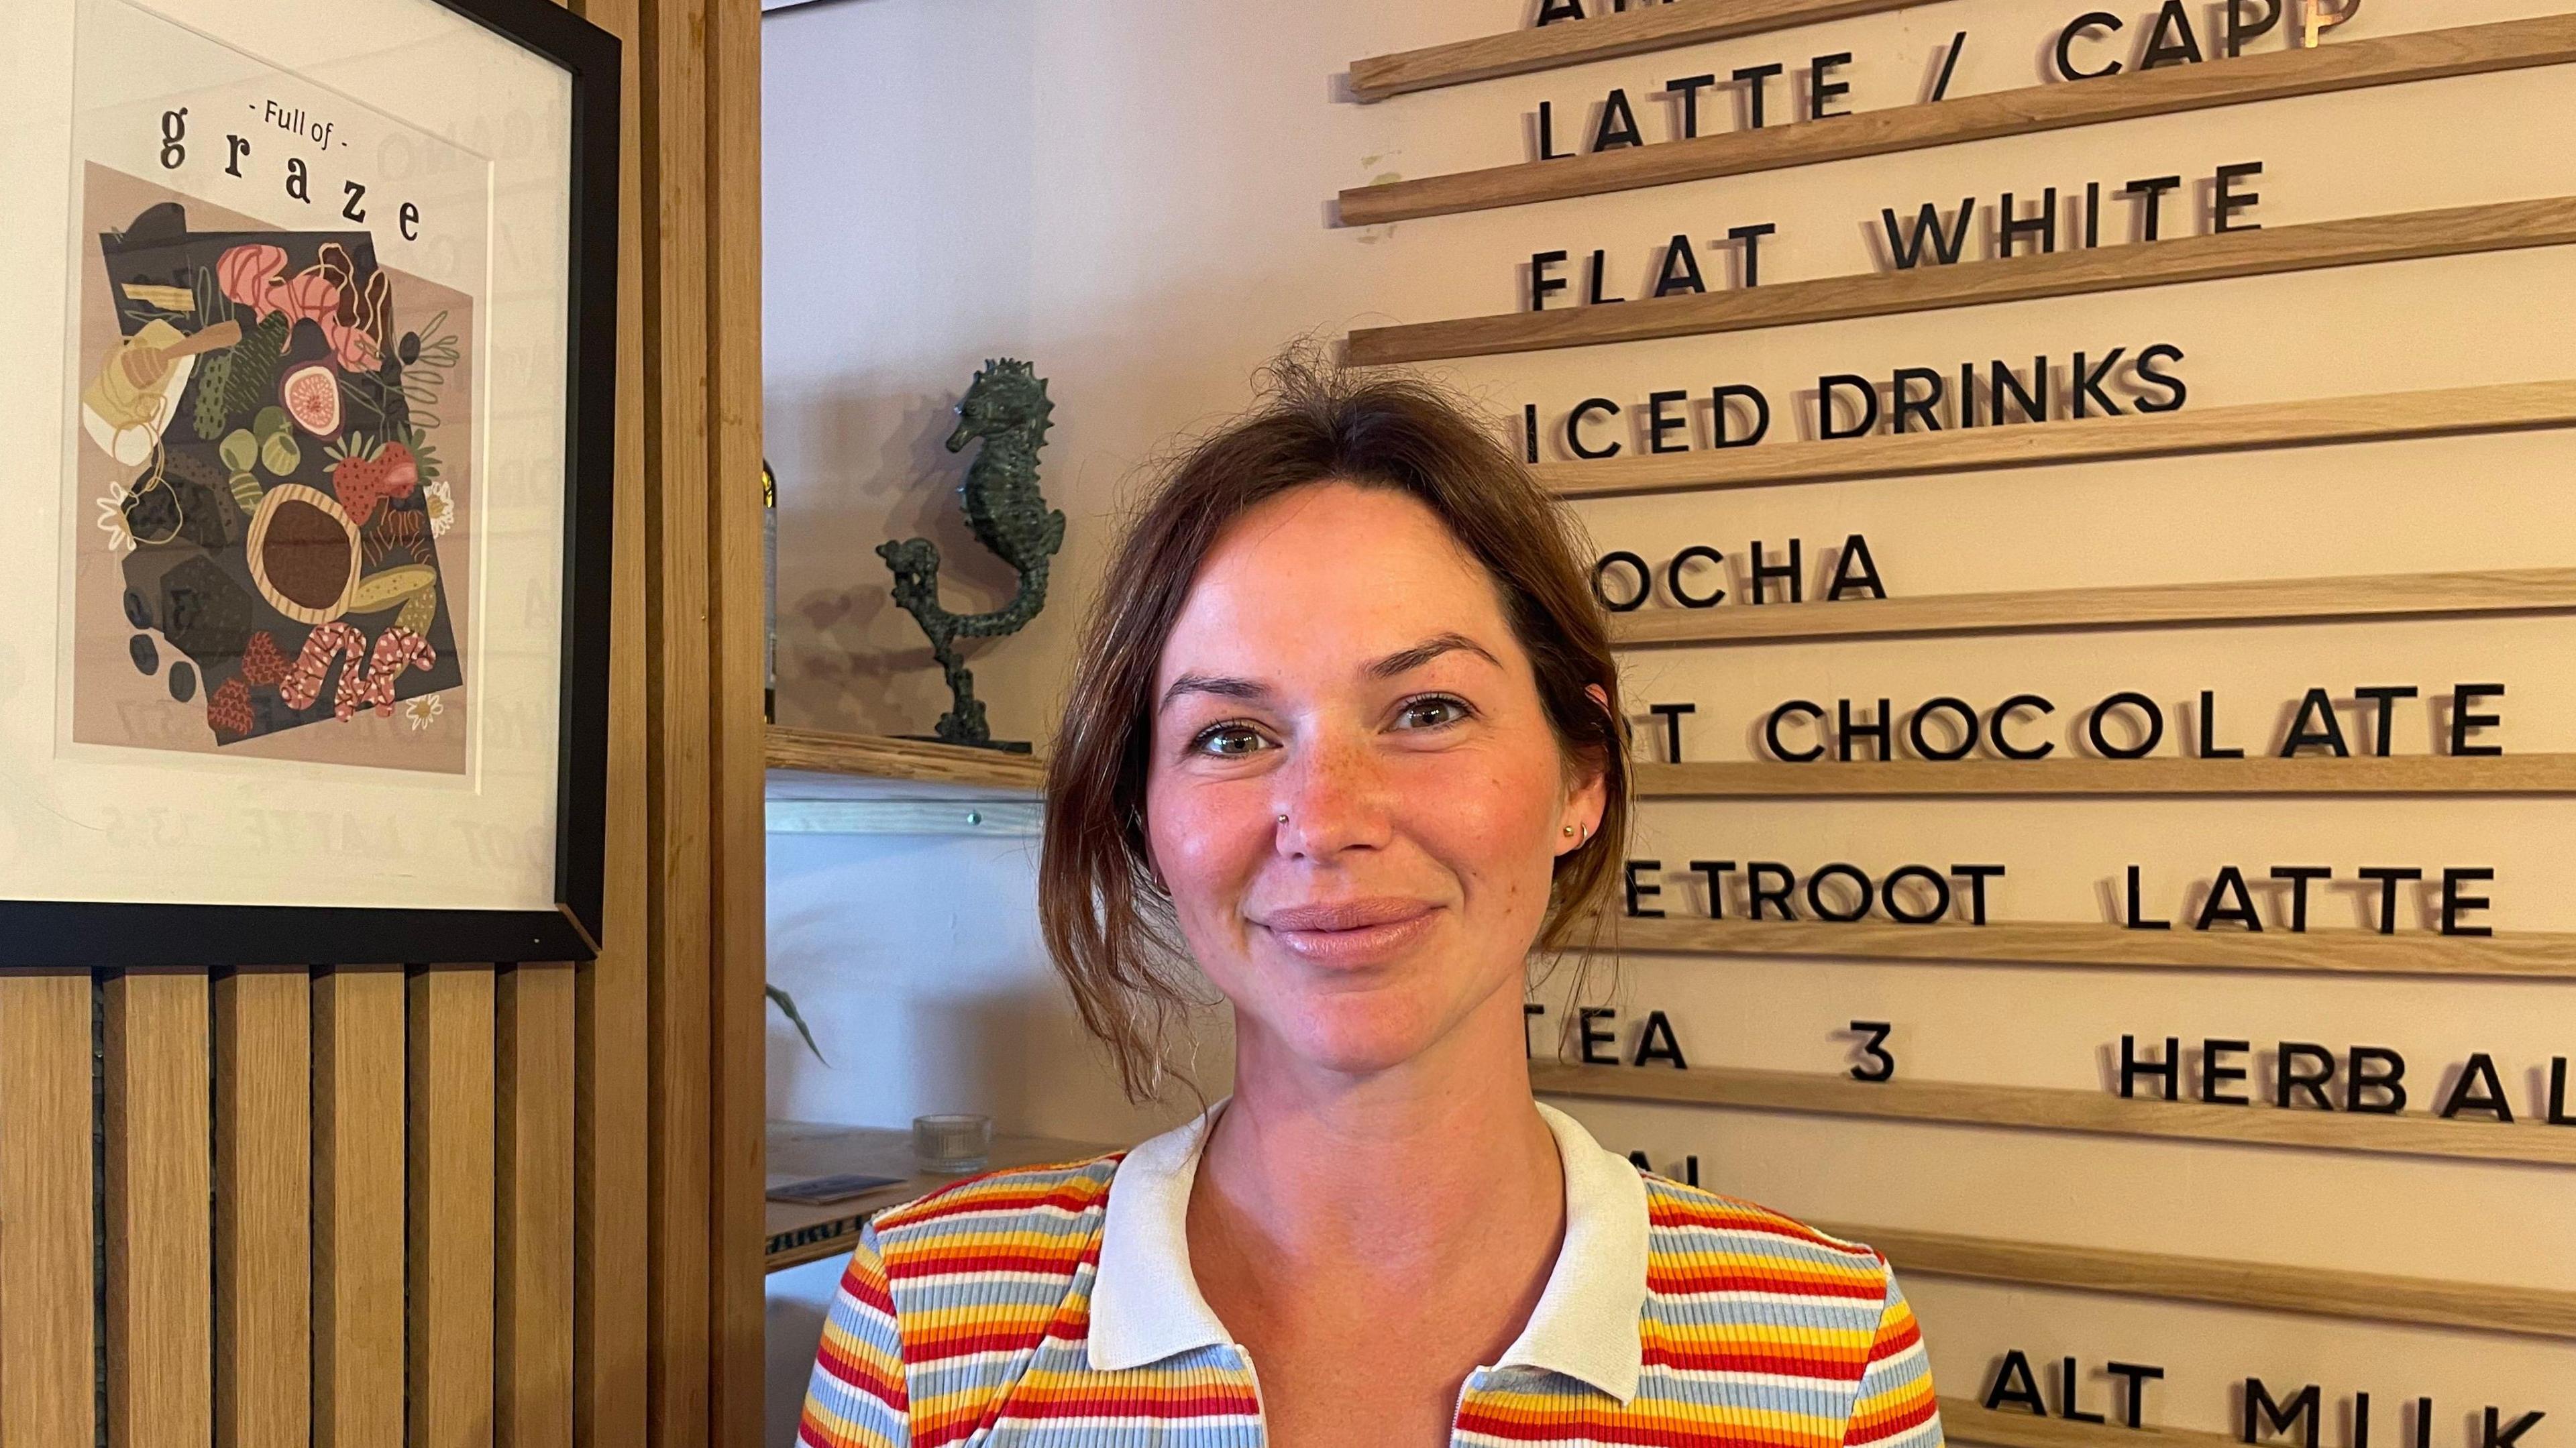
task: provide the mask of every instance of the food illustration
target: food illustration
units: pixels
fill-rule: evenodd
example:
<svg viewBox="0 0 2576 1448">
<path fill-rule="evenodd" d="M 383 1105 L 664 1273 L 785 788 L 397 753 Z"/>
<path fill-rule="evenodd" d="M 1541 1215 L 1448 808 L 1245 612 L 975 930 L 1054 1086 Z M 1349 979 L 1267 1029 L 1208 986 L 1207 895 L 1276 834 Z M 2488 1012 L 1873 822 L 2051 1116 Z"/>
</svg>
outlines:
<svg viewBox="0 0 2576 1448">
<path fill-rule="evenodd" d="M 94 637 L 116 630 L 115 666 L 156 678 L 151 706 L 184 720 L 203 750 L 382 719 L 377 738 L 416 752 L 455 728 L 467 676 L 454 581 L 464 562 L 466 479 L 450 475 L 435 444 L 466 411 L 463 297 L 379 265 L 367 231 L 191 230 L 187 203 L 164 199 L 116 230 L 102 230 L 84 305 L 114 314 L 114 338 L 94 326 L 83 338 L 75 482 L 96 506 L 82 508 L 74 556 L 117 569 L 117 600 L 82 620 Z M 86 738 L 145 744 L 170 736 L 170 724 L 134 725 L 130 673 L 123 712 Z M 350 760 L 346 750 L 284 756 Z M 111 175 L 123 195 L 146 183 Z M 437 706 L 395 711 L 422 698 Z"/>
<path fill-rule="evenodd" d="M 340 390 L 336 375 L 328 365 L 316 364 L 288 375 L 281 386 L 280 395 L 288 415 L 306 432 L 318 438 L 328 438 L 337 435 L 341 420 Z"/>
</svg>

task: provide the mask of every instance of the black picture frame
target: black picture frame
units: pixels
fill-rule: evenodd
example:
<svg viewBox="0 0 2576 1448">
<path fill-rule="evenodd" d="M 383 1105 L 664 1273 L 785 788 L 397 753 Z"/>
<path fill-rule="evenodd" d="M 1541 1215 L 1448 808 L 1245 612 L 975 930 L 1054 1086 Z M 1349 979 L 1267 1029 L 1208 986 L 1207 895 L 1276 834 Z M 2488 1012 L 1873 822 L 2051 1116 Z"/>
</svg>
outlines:
<svg viewBox="0 0 2576 1448">
<path fill-rule="evenodd" d="M 622 59 L 619 39 L 548 0 L 433 0 L 566 72 L 570 82 L 565 473 L 559 733 L 552 910 L 370 908 L 8 899 L 0 881 L 0 969 L 404 965 L 588 961 L 602 950 L 617 417 Z"/>
</svg>

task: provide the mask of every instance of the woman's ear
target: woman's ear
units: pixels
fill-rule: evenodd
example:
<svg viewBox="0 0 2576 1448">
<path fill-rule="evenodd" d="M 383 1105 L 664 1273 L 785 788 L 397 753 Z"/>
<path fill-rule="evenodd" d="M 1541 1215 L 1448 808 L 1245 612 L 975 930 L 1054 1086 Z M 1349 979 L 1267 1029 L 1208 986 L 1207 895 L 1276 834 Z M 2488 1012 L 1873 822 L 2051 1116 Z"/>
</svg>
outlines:
<svg viewBox="0 0 2576 1448">
<path fill-rule="evenodd" d="M 1607 764 L 1587 771 L 1575 785 L 1568 802 L 1568 814 L 1577 825 L 1580 839 L 1587 842 L 1590 835 L 1598 830 L 1607 808 Z M 1606 690 L 1599 683 L 1585 685 L 1586 692 L 1607 716 L 1611 707 Z M 1615 727 L 1605 730 L 1605 748 L 1615 748 L 1618 732 Z"/>
</svg>

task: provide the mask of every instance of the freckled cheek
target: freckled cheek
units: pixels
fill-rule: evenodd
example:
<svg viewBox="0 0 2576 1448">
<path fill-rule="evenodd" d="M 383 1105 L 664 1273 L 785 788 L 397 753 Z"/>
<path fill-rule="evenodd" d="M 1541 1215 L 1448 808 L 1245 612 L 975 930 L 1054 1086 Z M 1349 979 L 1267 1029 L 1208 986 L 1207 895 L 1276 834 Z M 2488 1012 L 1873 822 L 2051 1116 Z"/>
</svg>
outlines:
<svg viewBox="0 0 2576 1448">
<path fill-rule="evenodd" d="M 1227 799 L 1225 791 L 1181 789 L 1149 793 L 1148 804 L 1157 861 L 1182 907 L 1228 914 L 1235 908 L 1271 837 L 1263 827 L 1260 799 L 1247 793 L 1239 799 Z"/>
<path fill-rule="evenodd" d="M 1505 762 L 1440 782 L 1437 789 L 1424 791 L 1415 818 L 1428 835 L 1453 847 L 1459 855 L 1499 866 L 1520 866 L 1533 848 L 1546 849 L 1545 835 L 1554 827 L 1556 778 L 1550 771 Z"/>
</svg>

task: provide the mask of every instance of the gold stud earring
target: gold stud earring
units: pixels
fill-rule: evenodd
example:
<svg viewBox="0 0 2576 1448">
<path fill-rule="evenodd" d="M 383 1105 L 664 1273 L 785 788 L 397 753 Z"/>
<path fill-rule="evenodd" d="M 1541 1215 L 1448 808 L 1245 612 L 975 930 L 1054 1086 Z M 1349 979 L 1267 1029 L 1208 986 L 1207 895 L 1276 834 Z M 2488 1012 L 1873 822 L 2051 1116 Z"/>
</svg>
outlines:
<svg viewBox="0 0 2576 1448">
<path fill-rule="evenodd" d="M 1576 834 L 1576 826 L 1572 823 L 1568 823 L 1563 826 L 1563 834 L 1570 836 Z"/>
</svg>

